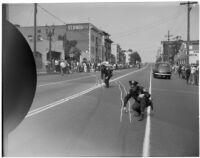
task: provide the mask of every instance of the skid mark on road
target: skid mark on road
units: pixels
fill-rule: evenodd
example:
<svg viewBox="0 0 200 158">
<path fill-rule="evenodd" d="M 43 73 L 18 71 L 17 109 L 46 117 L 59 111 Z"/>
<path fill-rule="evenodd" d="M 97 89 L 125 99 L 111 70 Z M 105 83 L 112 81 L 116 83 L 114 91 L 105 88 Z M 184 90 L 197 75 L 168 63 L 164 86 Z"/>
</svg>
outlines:
<svg viewBox="0 0 200 158">
<path fill-rule="evenodd" d="M 130 123 L 132 122 L 131 118 L 132 120 L 131 111 L 131 105 L 129 100 L 128 102 L 129 106 L 129 110 L 127 111 L 129 111 L 129 115 Z M 127 95 L 127 91 L 124 85 L 119 81 L 118 80 L 119 83 L 123 88 L 126 95 Z"/>
<path fill-rule="evenodd" d="M 102 83 L 97 85 L 96 85 L 90 88 L 78 93 L 68 97 L 62 99 L 57 101 L 41 107 L 36 109 L 29 112 L 28 113 L 26 117 L 26 118 L 40 113 L 46 110 L 57 106 L 63 103 L 73 99 L 79 97 L 92 91 L 98 88 L 100 88 L 104 85 L 106 84 Z M 140 69 L 126 74 L 118 77 L 110 81 L 111 82 L 115 82 L 115 81 L 125 77 L 129 75 L 133 74 L 137 72 L 147 68 L 148 66 L 147 64 L 145 67 Z M 68 80 L 66 81 L 61 81 L 63 82 L 72 81 L 72 80 Z M 73 80 L 77 80 L 81 78 L 76 78 L 78 79 L 73 79 Z M 92 76 L 88 76 L 86 77 L 90 77 Z"/>
<path fill-rule="evenodd" d="M 123 96 L 122 98 L 123 94 L 122 96 L 122 90 L 120 86 L 120 84 L 115 81 L 116 84 L 118 85 L 120 92 L 121 105 L 120 116 L 120 122 L 122 122 L 123 112 L 123 106 L 124 102 L 123 101 Z"/>
</svg>

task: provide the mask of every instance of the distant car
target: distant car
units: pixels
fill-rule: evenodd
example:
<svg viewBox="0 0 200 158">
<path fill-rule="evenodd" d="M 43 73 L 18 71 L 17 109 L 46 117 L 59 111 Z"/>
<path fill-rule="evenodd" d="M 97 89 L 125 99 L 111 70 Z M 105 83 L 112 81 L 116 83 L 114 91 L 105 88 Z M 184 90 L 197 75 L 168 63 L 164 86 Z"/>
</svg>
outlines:
<svg viewBox="0 0 200 158">
<path fill-rule="evenodd" d="M 160 63 L 156 63 L 154 68 L 153 71 L 153 77 L 156 78 L 158 77 L 171 79 L 171 73 L 172 75 L 171 71 L 171 67 L 169 63 L 163 62 L 158 62 Z"/>
</svg>

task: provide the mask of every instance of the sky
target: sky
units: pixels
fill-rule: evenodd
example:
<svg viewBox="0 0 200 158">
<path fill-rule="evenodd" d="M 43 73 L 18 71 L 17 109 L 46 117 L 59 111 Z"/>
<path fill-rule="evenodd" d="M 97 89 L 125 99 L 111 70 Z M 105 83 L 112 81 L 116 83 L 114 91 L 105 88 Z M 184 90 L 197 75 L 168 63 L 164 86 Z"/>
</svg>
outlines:
<svg viewBox="0 0 200 158">
<path fill-rule="evenodd" d="M 110 34 L 110 37 L 113 42 L 120 45 L 123 50 L 131 49 L 138 52 L 142 58 L 142 62 L 154 62 L 156 58 L 157 52 L 161 45 L 161 41 L 167 40 L 168 31 L 170 31 L 170 35 L 177 36 L 181 36 L 183 40 L 187 40 L 187 5 L 180 5 L 180 1 L 162 1 L 160 2 L 152 1 L 140 2 L 107 2 L 101 3 L 97 2 L 93 3 L 89 2 L 79 3 L 38 3 L 37 25 L 41 26 L 48 25 L 61 25 L 71 23 L 82 23 L 89 22 L 101 29 Z M 11 3 L 13 4 L 9 4 L 9 20 L 14 24 L 18 24 L 22 26 L 33 26 L 33 17 L 34 12 L 33 8 L 33 4 Z M 194 5 L 190 13 L 190 40 L 199 40 L 199 5 Z"/>
</svg>

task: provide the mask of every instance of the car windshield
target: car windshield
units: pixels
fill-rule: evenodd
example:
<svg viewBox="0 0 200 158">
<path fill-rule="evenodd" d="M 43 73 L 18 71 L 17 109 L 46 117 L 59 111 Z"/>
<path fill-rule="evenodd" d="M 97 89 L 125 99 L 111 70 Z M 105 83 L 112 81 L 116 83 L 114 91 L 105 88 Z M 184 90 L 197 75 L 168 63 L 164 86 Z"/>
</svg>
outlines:
<svg viewBox="0 0 200 158">
<path fill-rule="evenodd" d="M 169 71 L 170 70 L 170 66 L 167 64 L 158 64 L 157 67 L 157 69 L 162 69 L 166 71 Z"/>
</svg>

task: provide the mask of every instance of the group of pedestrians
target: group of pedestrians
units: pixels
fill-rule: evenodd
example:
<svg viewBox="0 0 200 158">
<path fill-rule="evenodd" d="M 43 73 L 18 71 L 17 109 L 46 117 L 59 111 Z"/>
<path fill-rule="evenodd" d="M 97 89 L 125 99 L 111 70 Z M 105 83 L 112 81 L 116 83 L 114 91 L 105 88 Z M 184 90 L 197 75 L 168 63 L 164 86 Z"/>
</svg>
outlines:
<svg viewBox="0 0 200 158">
<path fill-rule="evenodd" d="M 66 74 L 70 74 L 74 72 L 87 72 L 96 71 L 100 71 L 101 68 L 99 67 L 101 66 L 100 63 L 96 64 L 98 63 L 82 62 L 82 63 L 75 61 L 69 61 L 62 59 L 55 59 L 54 61 L 53 59 L 51 63 L 48 59 L 45 63 L 46 71 L 48 73 L 52 72 L 59 73 L 63 74 L 62 75 Z"/>
<path fill-rule="evenodd" d="M 197 85 L 198 87 L 199 83 L 199 65 L 195 64 L 185 65 L 181 64 L 179 65 L 175 65 L 173 68 L 174 72 L 177 73 L 178 73 L 179 77 L 179 78 L 184 79 L 186 80 L 186 84 Z"/>
</svg>

